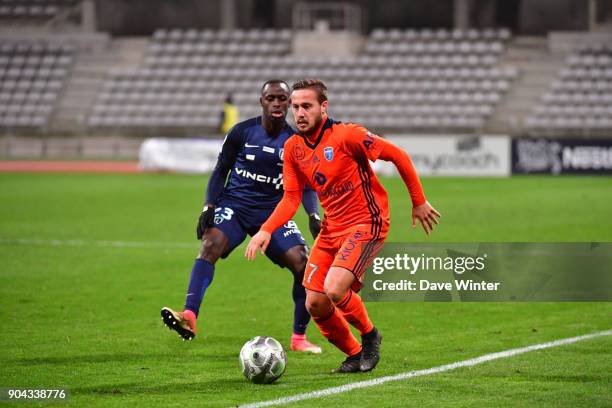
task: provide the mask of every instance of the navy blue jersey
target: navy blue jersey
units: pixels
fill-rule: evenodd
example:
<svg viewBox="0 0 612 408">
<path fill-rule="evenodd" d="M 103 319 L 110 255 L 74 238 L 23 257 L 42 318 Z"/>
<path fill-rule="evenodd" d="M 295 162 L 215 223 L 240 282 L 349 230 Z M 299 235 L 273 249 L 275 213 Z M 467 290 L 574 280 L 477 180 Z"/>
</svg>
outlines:
<svg viewBox="0 0 612 408">
<path fill-rule="evenodd" d="M 256 117 L 236 124 L 226 136 L 219 156 L 218 163 L 225 168 L 230 168 L 230 174 L 218 199 L 229 199 L 248 207 L 273 209 L 281 199 L 283 194 L 283 147 L 286 140 L 296 132 L 287 124 L 277 136 L 270 136 L 263 127 L 261 117 Z"/>
</svg>

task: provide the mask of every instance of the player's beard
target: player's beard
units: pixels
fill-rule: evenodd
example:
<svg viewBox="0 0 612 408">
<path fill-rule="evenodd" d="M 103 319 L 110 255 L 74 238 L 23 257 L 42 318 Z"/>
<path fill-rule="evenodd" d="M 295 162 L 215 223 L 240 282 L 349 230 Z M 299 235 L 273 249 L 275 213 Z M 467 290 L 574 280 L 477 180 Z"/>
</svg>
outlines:
<svg viewBox="0 0 612 408">
<path fill-rule="evenodd" d="M 323 121 L 323 115 L 317 117 L 314 122 L 313 125 L 303 132 L 304 135 L 308 137 L 315 137 L 314 133 L 318 130 L 320 126 Z"/>
<path fill-rule="evenodd" d="M 275 117 L 277 116 L 272 115 L 271 111 L 269 112 L 264 113 L 266 119 L 268 123 L 271 127 L 270 132 L 271 130 L 274 134 L 280 131 L 285 126 L 286 120 L 286 114 L 281 116 Z"/>
<path fill-rule="evenodd" d="M 271 123 L 278 124 L 284 123 L 286 119 L 286 113 L 285 115 L 276 117 L 271 114 L 269 115 L 268 116 L 268 120 L 269 119 Z"/>
</svg>

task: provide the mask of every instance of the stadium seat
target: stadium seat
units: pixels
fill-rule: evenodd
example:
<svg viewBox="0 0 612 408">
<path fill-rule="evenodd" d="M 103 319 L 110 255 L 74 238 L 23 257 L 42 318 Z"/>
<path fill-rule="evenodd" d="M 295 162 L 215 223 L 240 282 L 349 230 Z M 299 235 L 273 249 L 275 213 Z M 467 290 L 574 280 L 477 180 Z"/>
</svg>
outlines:
<svg viewBox="0 0 612 408">
<path fill-rule="evenodd" d="M 532 115 L 525 119 L 524 126 L 533 132 L 545 127 L 549 131 L 553 130 L 559 134 L 578 131 L 582 134 L 612 130 L 607 124 L 606 118 L 610 116 L 607 108 L 612 100 L 612 84 L 608 75 L 612 59 L 606 54 L 608 46 L 604 44 L 594 44 L 580 48 L 566 58 L 566 64 L 560 71 L 557 79 L 551 83 L 549 91 L 542 95 L 540 102 L 533 110 Z"/>
<path fill-rule="evenodd" d="M 22 41 L 16 42 L 2 40 L 0 44 L 0 62 L 3 66 L 0 70 L 0 93 L 3 106 L 0 115 L 7 113 L 14 115 L 7 120 L 12 126 L 27 127 L 46 126 L 50 115 L 53 111 L 59 93 L 63 88 L 65 79 L 73 63 L 74 48 L 55 44 L 36 41 Z"/>
<path fill-rule="evenodd" d="M 323 78 L 333 90 L 342 89 L 331 94 L 335 116 L 355 120 L 362 118 L 389 128 L 408 123 L 434 127 L 473 124 L 492 115 L 493 108 L 519 73 L 514 67 L 496 67 L 497 57 L 503 50 L 503 40 L 497 30 L 480 31 L 416 30 L 372 30 L 362 54 L 356 57 L 302 57 L 289 55 L 291 30 L 261 30 L 203 31 L 174 29 L 154 31 L 143 67 L 128 74 L 113 71 L 91 111 L 93 119 L 86 122 L 96 127 L 117 126 L 113 119 L 127 123 L 118 110 L 108 121 L 97 106 L 107 106 L 109 101 L 136 103 L 135 119 L 129 122 L 130 126 L 155 123 L 170 123 L 174 126 L 191 126 L 209 122 L 194 119 L 195 112 L 213 117 L 212 126 L 216 126 L 222 95 L 232 92 L 243 117 L 258 113 L 260 108 L 256 105 L 260 83 L 271 76 L 293 80 L 307 76 Z M 175 110 L 178 105 L 184 112 L 173 112 L 174 117 L 156 120 L 154 116 Z M 52 68 L 65 62 L 57 60 L 50 64 Z M 421 103 L 425 112 L 416 109 Z M 393 112 L 393 116 L 385 116 L 384 112 Z M 50 71 L 50 76 L 60 72 Z M 404 109 L 399 105 L 408 103 Z M 441 114 L 445 119 L 436 119 Z"/>
</svg>

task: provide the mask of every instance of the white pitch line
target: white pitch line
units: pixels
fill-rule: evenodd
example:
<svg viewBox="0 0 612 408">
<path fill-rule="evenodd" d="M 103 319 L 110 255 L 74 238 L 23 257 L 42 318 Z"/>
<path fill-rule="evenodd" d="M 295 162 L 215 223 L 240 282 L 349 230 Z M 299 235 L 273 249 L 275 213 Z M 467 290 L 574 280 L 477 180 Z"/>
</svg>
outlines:
<svg viewBox="0 0 612 408">
<path fill-rule="evenodd" d="M 244 408 L 256 408 L 273 406 L 328 396 L 347 392 L 355 389 L 364 388 L 380 385 L 388 382 L 399 381 L 416 377 L 430 375 L 465 367 L 470 367 L 490 361 L 535 351 L 574 343 L 603 336 L 608 336 L 612 335 L 612 330 L 608 330 L 575 337 L 562 339 L 554 341 L 522 347 L 484 355 L 474 358 L 444 365 L 431 368 L 401 373 L 396 375 L 381 377 L 369 380 L 361 381 L 324 389 L 266 401 L 252 403 L 238 406 Z"/>
<path fill-rule="evenodd" d="M 82 240 L 30 239 L 16 239 L 0 238 L 0 245 L 18 245 L 41 246 L 70 246 L 79 247 L 83 246 L 94 247 L 134 248 L 196 248 L 198 243 L 194 243 L 166 242 L 131 241 L 90 241 Z"/>
</svg>

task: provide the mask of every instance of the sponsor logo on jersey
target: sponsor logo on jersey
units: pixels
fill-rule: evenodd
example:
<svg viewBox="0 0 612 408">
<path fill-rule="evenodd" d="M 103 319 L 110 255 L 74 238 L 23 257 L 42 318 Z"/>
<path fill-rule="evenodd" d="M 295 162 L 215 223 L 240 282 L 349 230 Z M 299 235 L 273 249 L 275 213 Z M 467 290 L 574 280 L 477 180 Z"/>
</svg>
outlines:
<svg viewBox="0 0 612 408">
<path fill-rule="evenodd" d="M 284 227 L 289 229 L 298 228 L 297 223 L 295 221 L 291 220 L 284 224 Z"/>
<path fill-rule="evenodd" d="M 333 155 L 334 155 L 332 147 L 324 147 L 324 156 L 327 161 L 329 161 L 333 160 Z"/>
<path fill-rule="evenodd" d="M 301 235 L 301 233 L 295 221 L 291 220 L 289 222 L 284 225 L 284 227 L 288 229 L 283 233 L 283 236 L 286 237 L 290 235 L 295 234 Z"/>
<path fill-rule="evenodd" d="M 271 154 L 275 153 L 275 149 L 271 147 L 265 146 L 263 146 L 262 149 L 263 151 L 269 153 L 273 153 Z"/>
<path fill-rule="evenodd" d="M 255 155 L 251 154 L 246 154 L 245 156 L 247 160 L 254 161 L 255 159 Z"/>
<path fill-rule="evenodd" d="M 288 230 L 283 233 L 283 237 L 288 237 L 288 236 L 293 234 L 297 234 L 301 235 L 300 231 L 296 229 L 291 229 L 289 230 Z"/>
<path fill-rule="evenodd" d="M 260 146 L 258 145 L 251 145 L 247 143 L 245 143 L 245 148 L 256 148 Z"/>
<path fill-rule="evenodd" d="M 325 175 L 319 172 L 315 172 L 313 176 L 314 177 L 314 181 L 320 186 L 324 185 L 327 181 L 327 179 Z"/>
<path fill-rule="evenodd" d="M 363 140 L 363 143 L 367 151 L 368 150 L 369 150 L 372 144 L 374 144 L 375 140 L 372 133 L 368 131 L 366 134 L 366 139 Z"/>
<path fill-rule="evenodd" d="M 262 183 L 269 184 L 274 184 L 276 190 L 280 189 L 283 184 L 282 173 L 275 177 L 268 176 L 255 173 L 249 171 L 244 169 L 240 169 L 236 167 L 235 170 L 236 174 L 244 178 Z"/>
<path fill-rule="evenodd" d="M 349 237 L 348 241 L 344 247 L 338 252 L 340 259 L 344 261 L 348 260 L 351 254 L 359 244 L 359 240 L 363 234 L 358 231 L 351 237 Z"/>
<path fill-rule="evenodd" d="M 344 183 L 331 185 L 319 191 L 320 196 L 321 198 L 332 197 L 337 197 L 355 190 L 353 183 L 350 181 L 345 181 Z"/>
</svg>

